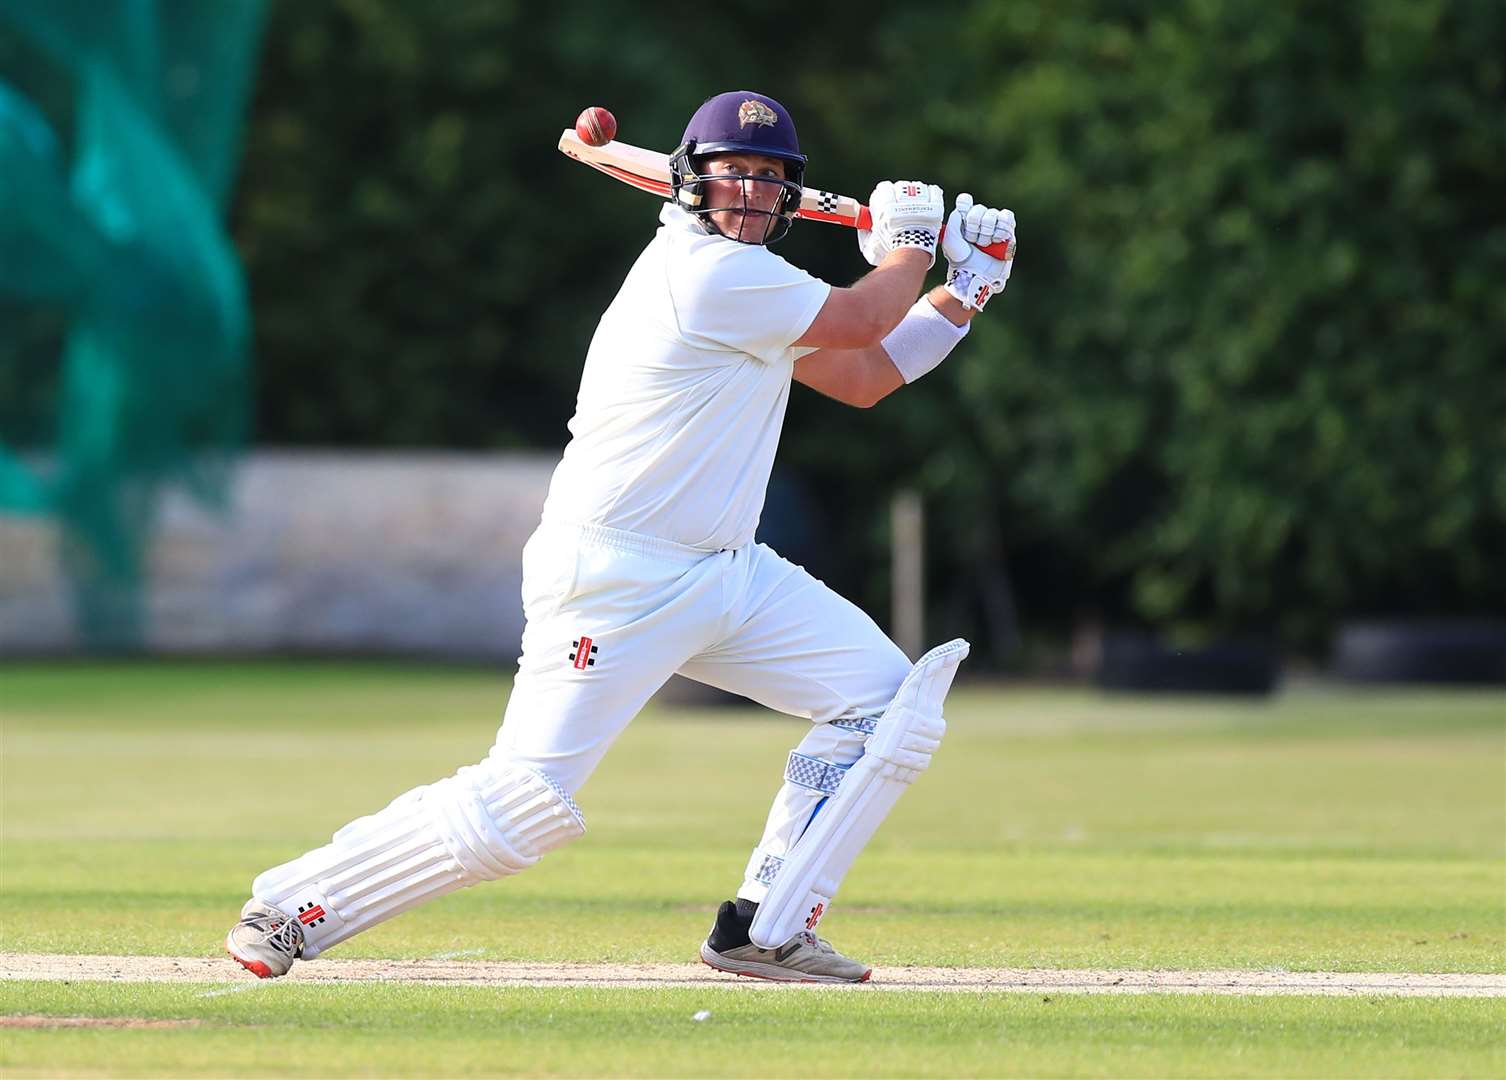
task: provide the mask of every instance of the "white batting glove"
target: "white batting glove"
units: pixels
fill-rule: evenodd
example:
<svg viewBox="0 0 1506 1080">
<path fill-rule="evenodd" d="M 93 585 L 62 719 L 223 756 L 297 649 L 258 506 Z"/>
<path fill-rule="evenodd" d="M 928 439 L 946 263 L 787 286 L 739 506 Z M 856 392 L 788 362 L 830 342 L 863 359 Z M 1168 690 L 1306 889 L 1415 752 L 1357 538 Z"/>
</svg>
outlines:
<svg viewBox="0 0 1506 1080">
<path fill-rule="evenodd" d="M 925 251 L 934 265 L 937 239 L 945 213 L 944 197 L 940 187 L 917 181 L 883 181 L 876 186 L 868 202 L 873 224 L 872 230 L 858 230 L 858 241 L 861 253 L 871 265 L 878 266 L 888 254 L 899 248 L 912 247 Z"/>
<path fill-rule="evenodd" d="M 1012 271 L 1015 248 L 1015 215 L 1007 209 L 998 210 L 974 204 L 971 194 L 961 193 L 956 198 L 955 208 L 949 217 L 941 245 L 949 263 L 945 288 L 968 309 L 982 309 L 990 297 L 1003 290 Z M 997 259 L 980 249 L 1001 241 L 1008 241 L 1008 259 Z"/>
</svg>

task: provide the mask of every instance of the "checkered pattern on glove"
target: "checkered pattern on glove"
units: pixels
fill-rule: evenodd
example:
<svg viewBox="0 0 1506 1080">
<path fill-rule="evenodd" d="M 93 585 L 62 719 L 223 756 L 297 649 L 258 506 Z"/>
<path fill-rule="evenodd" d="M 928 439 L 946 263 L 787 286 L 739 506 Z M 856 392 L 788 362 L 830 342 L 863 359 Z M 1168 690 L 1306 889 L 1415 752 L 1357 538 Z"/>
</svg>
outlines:
<svg viewBox="0 0 1506 1080">
<path fill-rule="evenodd" d="M 876 186 L 869 200 L 872 229 L 858 231 L 858 243 L 863 256 L 871 265 L 878 266 L 892 251 L 905 247 L 913 247 L 926 252 L 934 265 L 936 245 L 945 211 L 944 197 L 939 187 L 918 181 L 883 181 Z"/>
</svg>

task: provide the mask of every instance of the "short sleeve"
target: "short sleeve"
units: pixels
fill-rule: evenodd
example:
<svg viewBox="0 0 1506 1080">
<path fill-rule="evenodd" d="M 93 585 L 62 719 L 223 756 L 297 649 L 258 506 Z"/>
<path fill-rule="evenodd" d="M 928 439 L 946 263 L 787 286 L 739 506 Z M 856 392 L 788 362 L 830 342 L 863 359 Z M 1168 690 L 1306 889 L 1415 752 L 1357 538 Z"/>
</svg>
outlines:
<svg viewBox="0 0 1506 1080">
<path fill-rule="evenodd" d="M 702 245 L 674 268 L 670 280 L 681 333 L 748 354 L 770 364 L 781 362 L 790 348 L 810 327 L 829 295 L 831 286 L 789 263 L 766 248 L 726 242 Z"/>
</svg>

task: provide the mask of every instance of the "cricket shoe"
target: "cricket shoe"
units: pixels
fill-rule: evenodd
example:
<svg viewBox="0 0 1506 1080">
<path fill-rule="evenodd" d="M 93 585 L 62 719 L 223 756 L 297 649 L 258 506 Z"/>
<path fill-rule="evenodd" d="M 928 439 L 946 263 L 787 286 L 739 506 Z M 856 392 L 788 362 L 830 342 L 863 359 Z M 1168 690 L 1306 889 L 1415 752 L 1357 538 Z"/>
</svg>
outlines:
<svg viewBox="0 0 1506 1080">
<path fill-rule="evenodd" d="M 261 978 L 279 977 L 287 973 L 296 959 L 301 957 L 304 943 L 303 927 L 298 920 L 287 916 L 281 911 L 254 898 L 244 904 L 240 920 L 228 933 L 225 943 L 226 951 L 245 968 Z"/>
<path fill-rule="evenodd" d="M 779 981 L 851 983 L 865 982 L 871 977 L 871 968 L 838 953 L 831 944 L 810 931 L 803 931 L 777 949 L 763 949 L 751 943 L 747 933 L 757 906 L 748 900 L 726 901 L 720 907 L 711 933 L 700 948 L 701 960 L 709 966 L 724 972 Z"/>
</svg>

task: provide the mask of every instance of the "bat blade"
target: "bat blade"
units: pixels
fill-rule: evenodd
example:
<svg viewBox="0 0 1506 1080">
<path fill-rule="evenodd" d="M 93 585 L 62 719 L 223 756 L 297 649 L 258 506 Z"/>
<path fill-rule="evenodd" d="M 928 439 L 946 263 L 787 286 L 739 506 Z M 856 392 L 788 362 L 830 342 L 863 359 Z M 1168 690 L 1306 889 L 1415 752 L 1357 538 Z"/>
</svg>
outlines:
<svg viewBox="0 0 1506 1080">
<path fill-rule="evenodd" d="M 580 139 L 574 129 L 566 129 L 561 136 L 558 149 L 568 156 L 617 179 L 646 191 L 665 196 L 669 196 L 671 176 L 668 156 L 612 140 L 601 146 L 590 146 Z"/>
<path fill-rule="evenodd" d="M 613 140 L 601 146 L 590 146 L 580 139 L 574 129 L 567 128 L 562 133 L 558 146 L 562 153 L 620 181 L 650 193 L 668 198 L 671 194 L 671 177 L 668 157 L 660 153 Z M 801 203 L 795 216 L 862 229 L 872 228 L 869 208 L 850 197 L 803 187 Z M 1008 242 L 1000 242 L 983 249 L 997 258 L 1008 258 Z"/>
</svg>

